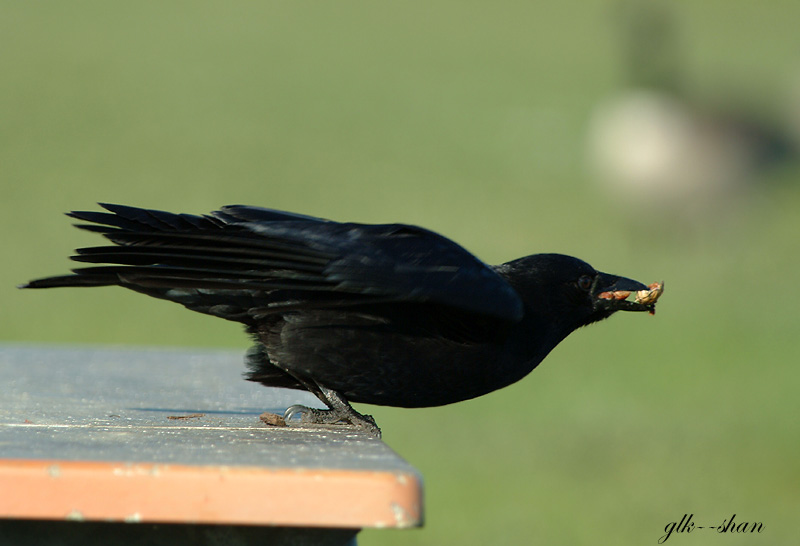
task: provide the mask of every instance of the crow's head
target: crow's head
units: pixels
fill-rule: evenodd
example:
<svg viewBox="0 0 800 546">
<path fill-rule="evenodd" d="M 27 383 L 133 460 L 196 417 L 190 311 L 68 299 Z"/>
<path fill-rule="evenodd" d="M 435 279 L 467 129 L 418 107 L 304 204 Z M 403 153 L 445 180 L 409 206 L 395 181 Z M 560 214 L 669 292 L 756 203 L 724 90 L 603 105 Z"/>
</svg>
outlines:
<svg viewBox="0 0 800 546">
<path fill-rule="evenodd" d="M 565 335 L 582 326 L 607 318 L 617 311 L 647 311 L 654 314 L 656 301 L 663 291 L 663 283 L 654 283 L 649 286 L 631 279 L 597 271 L 586 262 L 573 257 L 557 254 L 537 254 L 518 259 L 498 267 L 498 272 L 507 278 L 523 300 L 528 318 L 555 327 Z"/>
</svg>

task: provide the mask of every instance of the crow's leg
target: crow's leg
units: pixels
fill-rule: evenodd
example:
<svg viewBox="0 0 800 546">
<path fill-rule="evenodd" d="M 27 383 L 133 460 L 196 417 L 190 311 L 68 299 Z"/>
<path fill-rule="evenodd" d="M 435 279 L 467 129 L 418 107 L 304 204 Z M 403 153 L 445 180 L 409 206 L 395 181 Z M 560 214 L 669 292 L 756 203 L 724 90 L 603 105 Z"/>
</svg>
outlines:
<svg viewBox="0 0 800 546">
<path fill-rule="evenodd" d="M 303 382 L 309 390 L 328 406 L 329 410 L 322 410 L 299 405 L 290 406 L 284 414 L 284 418 L 288 425 L 294 415 L 301 414 L 301 423 L 320 424 L 327 424 L 348 423 L 380 439 L 381 432 L 375 421 L 371 416 L 361 414 L 352 408 L 348 402 L 342 395 L 335 391 L 319 385 L 314 382 L 310 384 Z"/>
</svg>

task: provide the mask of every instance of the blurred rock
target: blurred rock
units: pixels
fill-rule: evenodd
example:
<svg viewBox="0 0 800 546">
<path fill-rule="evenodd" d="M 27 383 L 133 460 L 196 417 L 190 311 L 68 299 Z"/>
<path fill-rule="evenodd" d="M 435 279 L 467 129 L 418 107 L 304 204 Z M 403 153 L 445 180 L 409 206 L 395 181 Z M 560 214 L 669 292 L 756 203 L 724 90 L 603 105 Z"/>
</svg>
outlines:
<svg viewBox="0 0 800 546">
<path fill-rule="evenodd" d="M 587 132 L 587 155 L 592 174 L 611 201 L 623 204 L 628 211 L 690 221 L 707 216 L 710 210 L 723 209 L 756 180 L 761 171 L 780 162 L 796 158 L 798 146 L 789 121 L 792 116 L 786 111 L 785 126 L 767 123 L 760 112 L 732 106 L 729 92 L 721 93 L 715 102 L 693 100 L 685 90 L 680 73 L 679 52 L 673 20 L 665 7 L 649 4 L 629 4 L 621 19 L 630 82 L 628 88 L 597 105 L 589 121 Z"/>
</svg>

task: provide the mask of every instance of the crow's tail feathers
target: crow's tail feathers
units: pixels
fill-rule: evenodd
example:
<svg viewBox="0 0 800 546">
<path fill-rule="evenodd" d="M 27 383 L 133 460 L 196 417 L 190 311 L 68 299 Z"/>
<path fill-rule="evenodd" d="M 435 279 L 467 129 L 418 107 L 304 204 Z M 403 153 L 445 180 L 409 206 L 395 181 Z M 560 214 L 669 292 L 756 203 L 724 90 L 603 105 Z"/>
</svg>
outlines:
<svg viewBox="0 0 800 546">
<path fill-rule="evenodd" d="M 257 207 L 229 206 L 208 215 L 198 216 L 101 203 L 108 212 L 71 212 L 67 215 L 81 221 L 76 227 L 101 234 L 113 244 L 78 249 L 71 260 L 100 265 L 73 269 L 71 274 L 32 280 L 19 288 L 89 287 L 118 285 L 156 297 L 177 302 L 198 311 L 241 321 L 245 319 L 242 306 L 253 306 L 258 293 L 281 289 L 304 290 L 325 290 L 332 284 L 322 273 L 332 255 L 311 247 L 301 238 L 291 236 L 292 229 L 277 228 L 267 236 L 252 229 L 253 224 L 294 225 L 326 222 L 316 218 Z"/>
<path fill-rule="evenodd" d="M 64 287 L 79 287 L 83 286 L 87 287 L 108 286 L 119 285 L 119 276 L 110 274 L 104 275 L 88 275 L 70 274 L 33 280 L 17 286 L 18 288 L 29 289 Z"/>
</svg>

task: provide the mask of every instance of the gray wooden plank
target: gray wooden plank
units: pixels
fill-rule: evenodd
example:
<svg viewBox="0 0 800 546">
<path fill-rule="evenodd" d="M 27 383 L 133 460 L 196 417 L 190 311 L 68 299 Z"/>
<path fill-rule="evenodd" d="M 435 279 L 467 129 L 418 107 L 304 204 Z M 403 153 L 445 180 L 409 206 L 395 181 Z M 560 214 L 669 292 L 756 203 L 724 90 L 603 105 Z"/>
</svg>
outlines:
<svg viewBox="0 0 800 546">
<path fill-rule="evenodd" d="M 286 389 L 271 389 L 243 380 L 243 352 L 212 350 L 133 349 L 102 347 L 72 347 L 0 345 L 0 382 L 3 394 L 0 400 L 0 458 L 177 463 L 191 465 L 229 465 L 415 472 L 413 468 L 381 441 L 346 427 L 266 427 L 257 418 L 263 410 L 281 413 L 289 404 L 300 403 L 320 407 L 319 401 L 308 393 Z M 174 420 L 167 417 L 204 414 L 198 418 Z"/>
</svg>

